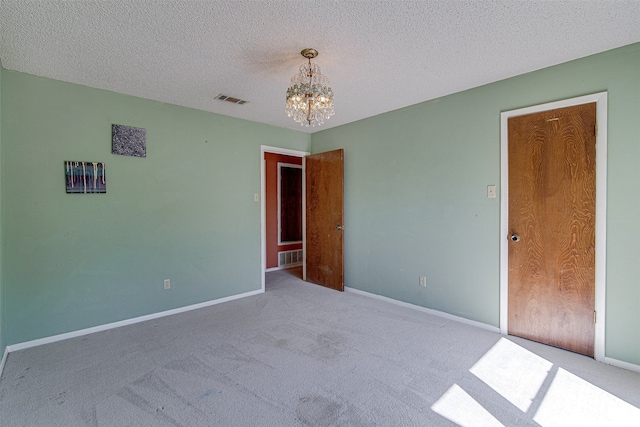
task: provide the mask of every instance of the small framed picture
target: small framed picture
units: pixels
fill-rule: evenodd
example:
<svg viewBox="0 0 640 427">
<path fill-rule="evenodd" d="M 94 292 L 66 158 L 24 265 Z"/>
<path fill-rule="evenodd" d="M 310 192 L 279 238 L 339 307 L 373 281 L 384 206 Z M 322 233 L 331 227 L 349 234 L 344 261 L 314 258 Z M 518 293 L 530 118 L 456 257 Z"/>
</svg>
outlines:
<svg viewBox="0 0 640 427">
<path fill-rule="evenodd" d="M 66 193 L 106 193 L 106 183 L 105 162 L 100 162 L 65 161 L 66 185 Z"/>
<path fill-rule="evenodd" d="M 112 154 L 141 157 L 146 157 L 146 129 L 114 124 L 112 126 Z"/>
</svg>

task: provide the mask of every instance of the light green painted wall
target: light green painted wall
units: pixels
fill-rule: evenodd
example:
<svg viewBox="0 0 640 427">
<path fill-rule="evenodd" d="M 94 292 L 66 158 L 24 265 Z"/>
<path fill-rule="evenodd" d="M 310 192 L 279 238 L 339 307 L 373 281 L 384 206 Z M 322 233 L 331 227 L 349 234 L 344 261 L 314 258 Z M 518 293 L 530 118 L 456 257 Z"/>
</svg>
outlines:
<svg viewBox="0 0 640 427">
<path fill-rule="evenodd" d="M 313 153 L 338 148 L 345 148 L 345 285 L 493 325 L 499 326 L 499 199 L 486 199 L 486 185 L 500 185 L 500 112 L 603 91 L 609 94 L 607 247 L 606 356 L 640 365 L 640 177 L 640 43 L 625 47 L 484 86 L 314 134 L 312 138 Z M 427 276 L 427 289 L 418 287 L 419 275 Z"/>
<path fill-rule="evenodd" d="M 254 202 L 252 194 L 260 192 L 260 144 L 310 151 L 310 135 L 302 133 L 5 70 L 3 74 L 2 158 L 4 222 L 3 232 L 6 341 L 8 345 L 261 289 L 260 203 Z M 64 164 L 65 160 L 106 162 L 107 194 L 65 194 Z M 111 155 L 111 125 L 115 123 L 147 129 L 147 158 Z M 171 279 L 171 290 L 162 290 L 164 278 Z"/>
</svg>

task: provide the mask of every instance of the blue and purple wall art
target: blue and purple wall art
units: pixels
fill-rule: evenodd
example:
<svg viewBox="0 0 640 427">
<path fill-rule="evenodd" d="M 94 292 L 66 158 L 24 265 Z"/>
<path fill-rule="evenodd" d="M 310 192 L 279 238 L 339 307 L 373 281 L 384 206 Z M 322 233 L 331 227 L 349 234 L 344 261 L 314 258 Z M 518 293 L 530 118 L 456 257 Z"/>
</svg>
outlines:
<svg viewBox="0 0 640 427">
<path fill-rule="evenodd" d="M 105 163 L 101 162 L 91 162 L 65 161 L 66 179 L 66 193 L 106 193 L 106 182 Z"/>
</svg>

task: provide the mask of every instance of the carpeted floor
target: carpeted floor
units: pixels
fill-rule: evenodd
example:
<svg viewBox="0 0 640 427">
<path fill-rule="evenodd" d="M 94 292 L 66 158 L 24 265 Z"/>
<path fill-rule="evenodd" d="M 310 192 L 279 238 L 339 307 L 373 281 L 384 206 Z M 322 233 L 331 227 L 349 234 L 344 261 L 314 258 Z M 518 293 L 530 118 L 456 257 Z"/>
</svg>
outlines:
<svg viewBox="0 0 640 427">
<path fill-rule="evenodd" d="M 11 353 L 0 381 L 0 426 L 387 426 L 499 426 L 640 425 L 640 374 L 605 365 L 583 356 L 517 338 L 500 335 L 357 294 L 341 293 L 300 281 L 297 270 L 268 273 L 266 293 L 194 311 Z"/>
</svg>

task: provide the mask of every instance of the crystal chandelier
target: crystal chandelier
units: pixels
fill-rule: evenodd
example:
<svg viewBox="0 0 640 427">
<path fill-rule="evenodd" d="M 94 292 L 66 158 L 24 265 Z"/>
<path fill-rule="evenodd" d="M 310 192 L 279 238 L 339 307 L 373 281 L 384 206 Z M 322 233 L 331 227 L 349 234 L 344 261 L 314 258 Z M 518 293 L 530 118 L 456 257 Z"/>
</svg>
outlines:
<svg viewBox="0 0 640 427">
<path fill-rule="evenodd" d="M 301 55 L 308 59 L 308 63 L 302 64 L 299 69 L 299 73 L 291 78 L 291 84 L 287 91 L 286 100 L 286 112 L 289 117 L 293 117 L 295 121 L 302 125 L 311 126 L 319 125 L 323 124 L 325 119 L 329 119 L 334 114 L 333 93 L 328 78 L 322 74 L 317 64 L 312 64 L 310 60 L 318 55 L 317 50 L 308 48 L 301 51 Z"/>
</svg>

